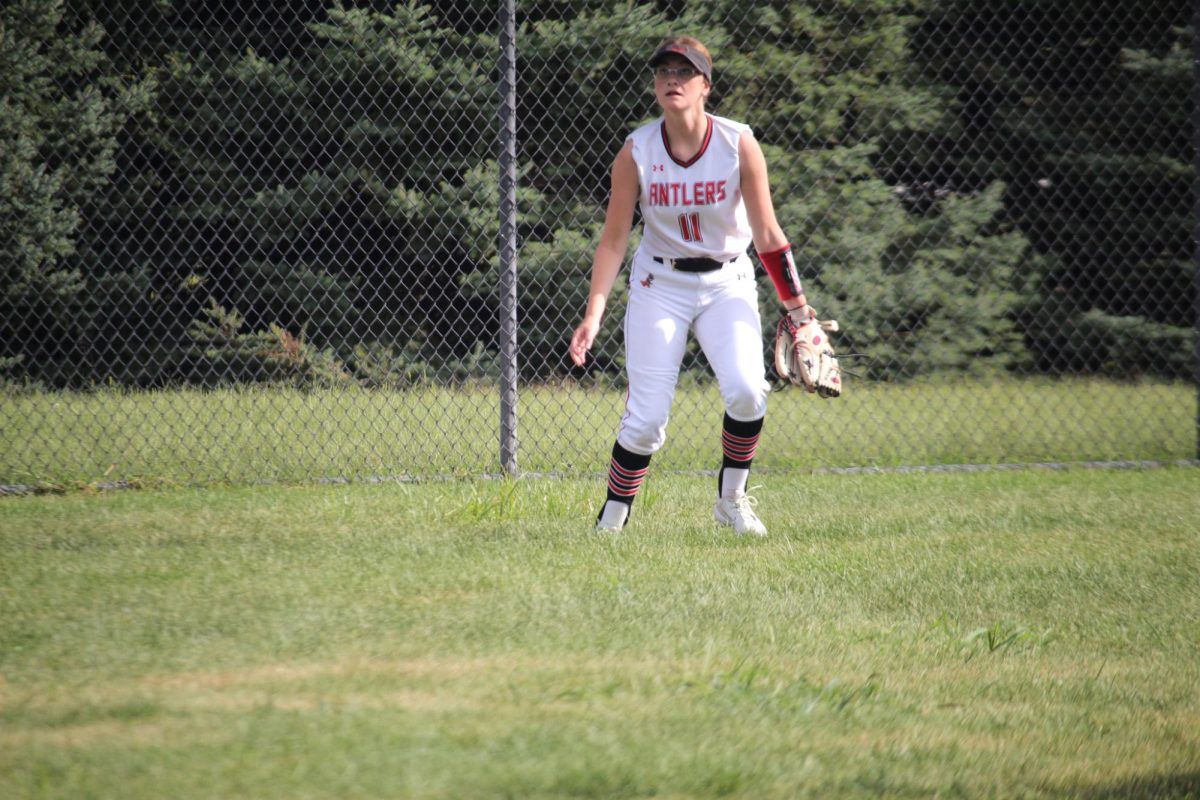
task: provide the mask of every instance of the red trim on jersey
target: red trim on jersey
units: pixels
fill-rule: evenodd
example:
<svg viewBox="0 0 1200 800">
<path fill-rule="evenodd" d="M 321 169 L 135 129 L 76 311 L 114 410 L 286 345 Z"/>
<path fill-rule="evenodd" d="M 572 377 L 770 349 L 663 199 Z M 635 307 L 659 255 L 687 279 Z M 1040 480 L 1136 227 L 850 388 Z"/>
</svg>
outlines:
<svg viewBox="0 0 1200 800">
<path fill-rule="evenodd" d="M 714 128 L 714 124 L 711 116 L 706 115 L 707 127 L 704 139 L 700 148 L 692 158 L 686 161 L 682 161 L 675 156 L 672 151 L 664 120 L 661 124 L 661 134 L 663 143 L 669 157 L 678 165 L 685 168 L 689 167 L 698 161 L 705 152 L 711 140 Z"/>
</svg>

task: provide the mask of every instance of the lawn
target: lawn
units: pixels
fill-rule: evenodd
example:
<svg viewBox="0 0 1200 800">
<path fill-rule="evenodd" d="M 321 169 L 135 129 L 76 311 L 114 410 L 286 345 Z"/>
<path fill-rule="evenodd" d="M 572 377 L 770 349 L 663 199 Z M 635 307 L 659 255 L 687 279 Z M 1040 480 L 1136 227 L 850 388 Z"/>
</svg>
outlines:
<svg viewBox="0 0 1200 800">
<path fill-rule="evenodd" d="M 653 472 L 624 534 L 600 538 L 589 531 L 603 487 L 597 478 L 198 488 L 29 496 L 0 499 L 0 795 L 6 798 L 391 797 L 1198 797 L 1200 786 L 1200 472 L 1190 466 L 1155 469 L 1034 469 L 957 474 L 763 474 L 753 479 L 769 538 L 741 539 L 711 523 L 712 477 Z"/>
</svg>

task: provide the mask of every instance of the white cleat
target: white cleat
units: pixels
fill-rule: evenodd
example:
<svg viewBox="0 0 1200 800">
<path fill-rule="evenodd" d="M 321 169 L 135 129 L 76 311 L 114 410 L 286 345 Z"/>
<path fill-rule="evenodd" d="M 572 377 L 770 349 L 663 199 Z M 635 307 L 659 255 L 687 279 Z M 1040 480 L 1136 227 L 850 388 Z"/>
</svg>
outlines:
<svg viewBox="0 0 1200 800">
<path fill-rule="evenodd" d="M 619 533 L 623 530 L 623 525 L 615 522 L 600 520 L 595 524 L 594 532 L 598 534 L 612 534 Z"/>
<path fill-rule="evenodd" d="M 607 500 L 596 522 L 594 532 L 601 534 L 611 534 L 621 532 L 627 521 L 629 513 L 629 505 Z"/>
<path fill-rule="evenodd" d="M 732 526 L 738 535 L 767 536 L 767 530 L 754 511 L 753 506 L 756 502 L 754 498 L 745 494 L 741 494 L 734 498 L 721 498 L 715 504 L 713 513 L 716 521 L 724 525 Z"/>
</svg>

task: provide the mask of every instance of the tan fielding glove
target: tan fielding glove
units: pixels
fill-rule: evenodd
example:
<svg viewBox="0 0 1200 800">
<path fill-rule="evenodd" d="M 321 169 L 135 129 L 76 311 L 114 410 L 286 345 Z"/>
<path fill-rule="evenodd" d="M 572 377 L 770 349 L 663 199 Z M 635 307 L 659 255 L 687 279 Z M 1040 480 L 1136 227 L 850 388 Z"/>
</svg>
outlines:
<svg viewBox="0 0 1200 800">
<path fill-rule="evenodd" d="M 777 327 L 775 349 L 776 373 L 790 382 L 824 398 L 839 397 L 842 391 L 841 371 L 828 334 L 840 330 L 836 320 L 819 321 L 814 310 L 808 305 L 784 314 Z"/>
</svg>

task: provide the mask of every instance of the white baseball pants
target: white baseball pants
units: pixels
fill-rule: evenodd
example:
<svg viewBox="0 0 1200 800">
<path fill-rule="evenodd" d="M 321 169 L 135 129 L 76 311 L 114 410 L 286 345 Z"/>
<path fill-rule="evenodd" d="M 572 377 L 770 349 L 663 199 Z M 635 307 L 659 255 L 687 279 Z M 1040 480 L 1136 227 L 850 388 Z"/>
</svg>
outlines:
<svg viewBox="0 0 1200 800">
<path fill-rule="evenodd" d="M 628 396 L 617 439 L 621 446 L 634 453 L 650 455 L 662 447 L 689 333 L 692 329 L 717 379 L 727 414 L 737 421 L 750 421 L 764 417 L 770 388 L 765 373 L 757 288 L 751 259 L 746 255 L 716 271 L 705 273 L 680 273 L 639 252 L 631 265 L 629 294 L 624 327 Z"/>
</svg>

